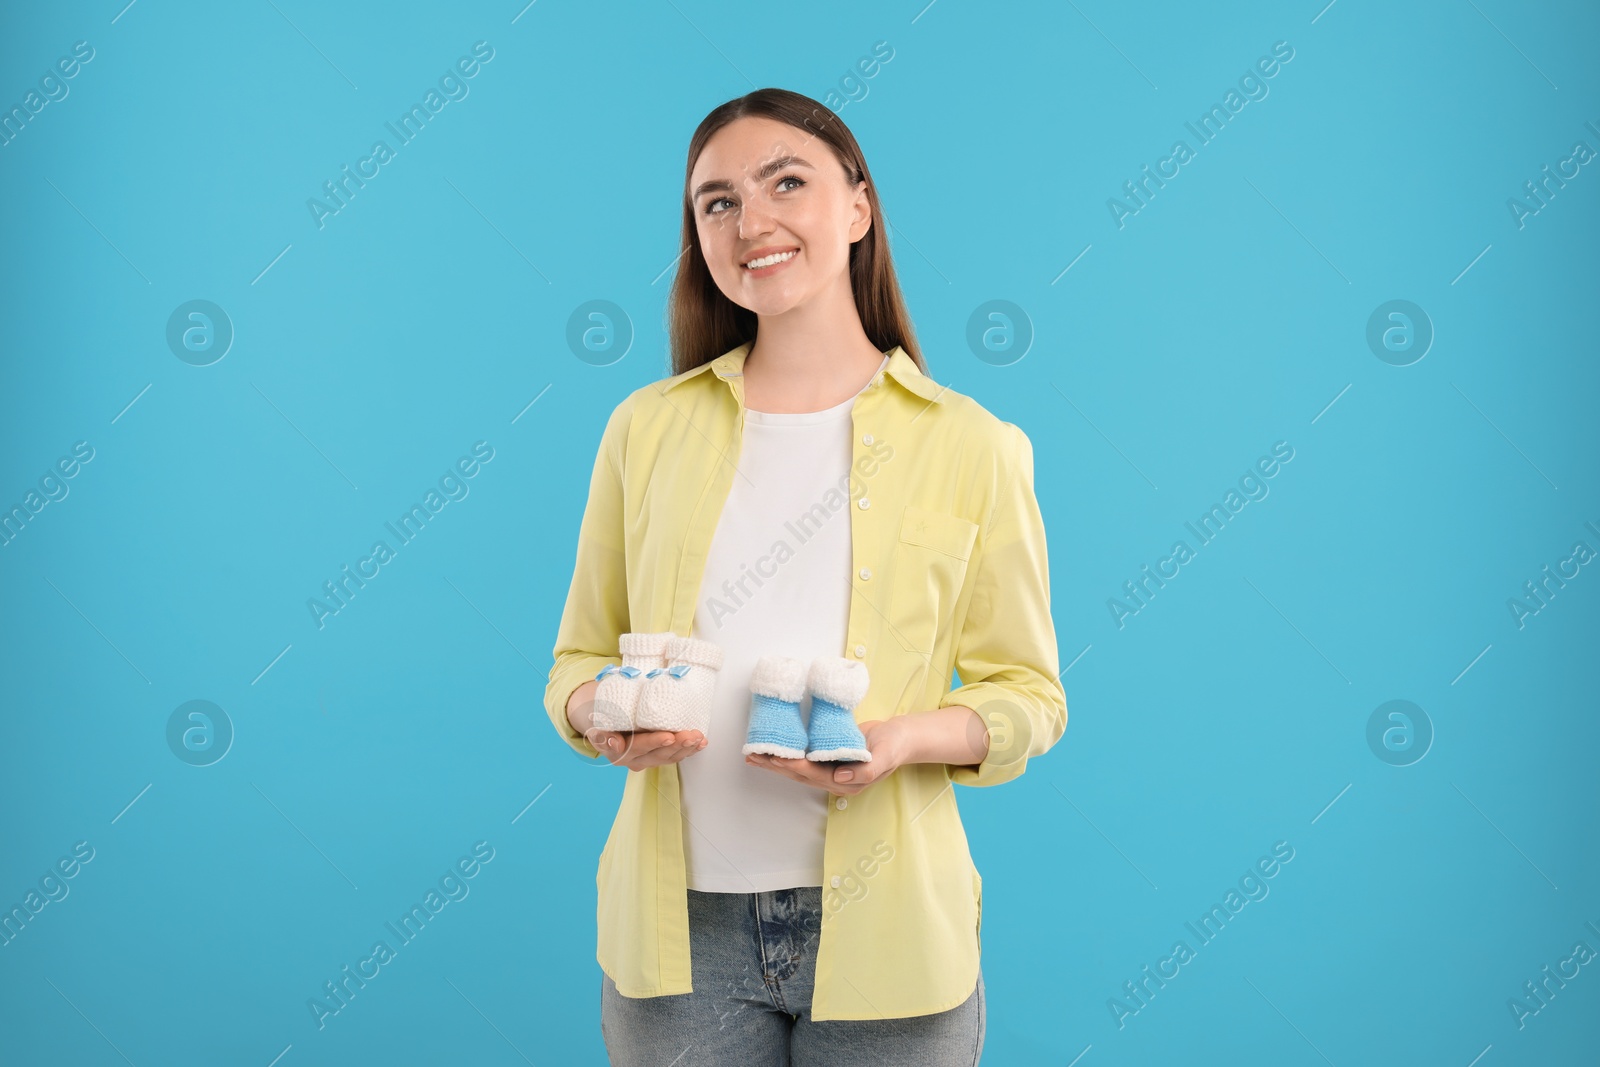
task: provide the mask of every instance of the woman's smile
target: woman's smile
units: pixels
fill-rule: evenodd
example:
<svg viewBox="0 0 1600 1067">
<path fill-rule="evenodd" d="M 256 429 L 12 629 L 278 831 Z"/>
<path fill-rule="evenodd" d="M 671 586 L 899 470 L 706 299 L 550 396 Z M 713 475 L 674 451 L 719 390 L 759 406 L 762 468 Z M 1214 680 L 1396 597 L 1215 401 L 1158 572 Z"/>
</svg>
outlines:
<svg viewBox="0 0 1600 1067">
<path fill-rule="evenodd" d="M 799 249 L 791 249 L 786 251 L 759 256 L 742 264 L 740 269 L 748 276 L 760 278 L 772 275 L 783 269 L 799 255 Z M 759 266 L 753 266 L 749 264 L 762 264 Z"/>
</svg>

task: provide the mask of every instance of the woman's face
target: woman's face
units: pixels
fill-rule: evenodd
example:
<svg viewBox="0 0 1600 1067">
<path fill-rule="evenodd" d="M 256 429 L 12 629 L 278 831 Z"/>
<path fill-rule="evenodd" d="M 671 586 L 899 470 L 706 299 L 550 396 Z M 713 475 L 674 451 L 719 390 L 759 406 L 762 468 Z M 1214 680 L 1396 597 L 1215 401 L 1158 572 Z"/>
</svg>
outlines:
<svg viewBox="0 0 1600 1067">
<path fill-rule="evenodd" d="M 823 141 L 795 127 L 767 118 L 746 116 L 729 123 L 710 138 L 694 166 L 689 185 L 701 251 L 720 290 L 735 303 L 762 316 L 781 314 L 816 298 L 849 297 L 848 258 L 850 246 L 869 231 L 872 214 L 863 183 L 852 187 L 832 149 Z M 774 254 L 793 253 L 787 260 L 754 270 L 745 264 Z"/>
</svg>

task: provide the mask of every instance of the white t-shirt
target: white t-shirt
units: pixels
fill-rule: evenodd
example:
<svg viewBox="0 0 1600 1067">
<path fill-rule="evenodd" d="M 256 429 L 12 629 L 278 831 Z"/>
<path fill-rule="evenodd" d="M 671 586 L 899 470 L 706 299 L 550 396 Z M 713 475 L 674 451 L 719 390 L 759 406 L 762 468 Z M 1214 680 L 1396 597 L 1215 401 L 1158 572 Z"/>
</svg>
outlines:
<svg viewBox="0 0 1600 1067">
<path fill-rule="evenodd" d="M 739 465 L 712 541 L 691 635 L 719 644 L 725 652 L 713 699 L 705 749 L 679 762 L 688 887 L 697 891 L 748 893 L 823 884 L 823 850 L 829 793 L 745 762 L 743 754 L 751 702 L 750 681 L 756 660 L 769 654 L 809 661 L 818 656 L 842 656 L 850 609 L 852 552 L 849 480 L 854 396 L 826 410 L 803 413 L 765 413 L 746 408 Z M 800 702 L 803 723 L 809 723 L 810 692 Z"/>
</svg>

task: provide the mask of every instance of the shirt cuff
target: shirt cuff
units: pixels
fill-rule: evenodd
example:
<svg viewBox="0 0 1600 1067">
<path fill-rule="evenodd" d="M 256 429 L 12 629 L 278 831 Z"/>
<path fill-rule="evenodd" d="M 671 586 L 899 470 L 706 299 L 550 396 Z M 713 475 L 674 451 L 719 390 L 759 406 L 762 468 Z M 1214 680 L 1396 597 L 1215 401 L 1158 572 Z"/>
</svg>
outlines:
<svg viewBox="0 0 1600 1067">
<path fill-rule="evenodd" d="M 949 766 L 950 779 L 957 784 L 977 787 L 999 785 L 1017 778 L 1024 772 L 1028 759 L 1047 751 L 1064 733 L 1066 717 L 1065 708 L 1035 694 L 1020 694 L 1013 688 L 989 682 L 976 682 L 953 689 L 940 700 L 939 707 L 962 706 L 972 708 L 983 722 L 988 734 L 988 753 L 977 766 Z"/>
</svg>

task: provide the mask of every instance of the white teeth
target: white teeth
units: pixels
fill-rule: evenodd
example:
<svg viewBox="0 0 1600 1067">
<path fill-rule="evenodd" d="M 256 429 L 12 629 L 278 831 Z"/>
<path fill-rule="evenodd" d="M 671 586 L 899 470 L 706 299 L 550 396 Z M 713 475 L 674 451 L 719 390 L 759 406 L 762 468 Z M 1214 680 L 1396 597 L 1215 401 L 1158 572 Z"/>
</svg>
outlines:
<svg viewBox="0 0 1600 1067">
<path fill-rule="evenodd" d="M 777 263 L 786 261 L 797 254 L 797 249 L 752 260 L 744 265 L 746 269 L 757 269 L 769 266 Z"/>
</svg>

